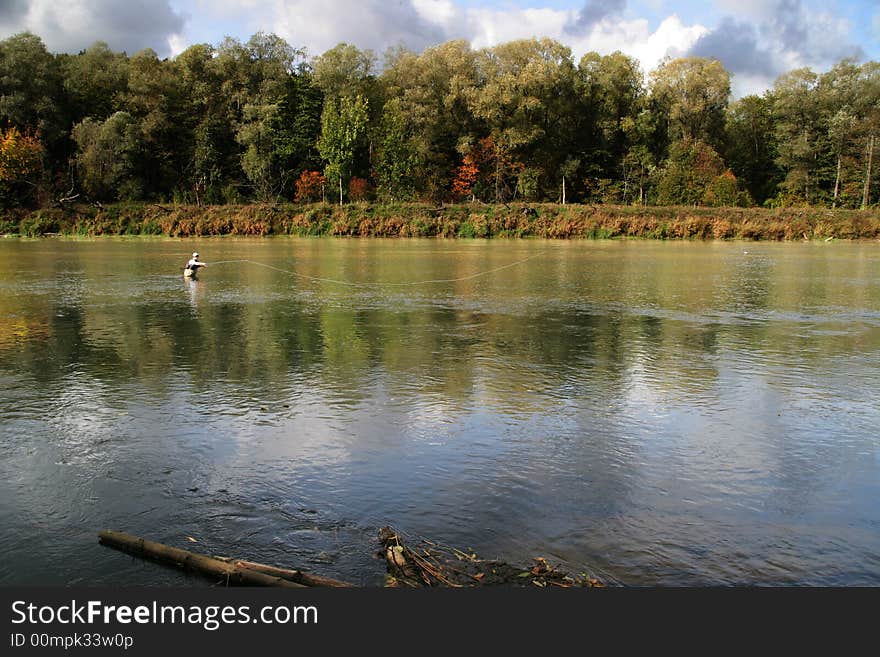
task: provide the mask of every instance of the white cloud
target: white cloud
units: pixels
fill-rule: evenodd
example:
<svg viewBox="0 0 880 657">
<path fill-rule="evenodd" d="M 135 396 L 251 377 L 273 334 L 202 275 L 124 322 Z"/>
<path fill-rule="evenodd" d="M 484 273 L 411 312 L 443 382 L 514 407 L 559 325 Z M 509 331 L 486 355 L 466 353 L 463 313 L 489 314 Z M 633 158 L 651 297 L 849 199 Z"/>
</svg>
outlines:
<svg viewBox="0 0 880 657">
<path fill-rule="evenodd" d="M 638 59 L 647 73 L 667 55 L 680 56 L 690 53 L 720 57 L 734 72 L 734 92 L 762 90 L 780 72 L 802 66 L 824 69 L 844 56 L 861 52 L 849 40 L 851 26 L 826 5 L 816 4 L 811 0 L 717 0 L 716 6 L 736 19 L 708 27 L 671 13 L 654 28 L 647 19 L 636 17 L 623 0 L 591 0 L 568 9 L 543 6 L 541 0 L 532 0 L 532 8 L 516 2 L 487 6 L 466 6 L 457 0 L 69 0 L 0 0 L 0 39 L 26 29 L 41 35 L 50 50 L 74 52 L 101 38 L 113 48 L 131 53 L 152 46 L 161 56 L 177 54 L 196 41 L 219 42 L 226 32 L 244 39 L 258 31 L 277 33 L 295 46 L 305 46 L 311 55 L 318 55 L 343 41 L 381 53 L 388 47 L 403 44 L 416 51 L 453 39 L 467 39 L 475 49 L 528 37 L 550 37 L 570 47 L 576 61 L 591 49 L 604 54 L 619 50 Z M 880 37 L 880 14 L 876 14 L 872 25 Z M 646 0 L 658 7 L 671 6 L 661 0 Z"/>
<path fill-rule="evenodd" d="M 851 25 L 847 20 L 835 15 L 826 8 L 809 6 L 805 0 L 775 0 L 771 2 L 752 0 L 738 0 L 735 4 L 728 0 L 721 0 L 722 7 L 730 9 L 737 17 L 726 16 L 702 39 L 696 43 L 690 54 L 718 58 L 733 74 L 733 88 L 735 97 L 746 93 L 759 93 L 771 86 L 778 75 L 797 68 L 810 67 L 818 71 L 826 70 L 845 57 L 859 57 L 863 55 L 862 49 L 851 41 Z"/>
<path fill-rule="evenodd" d="M 637 58 L 647 72 L 654 68 L 665 55 L 686 52 L 708 29 L 700 25 L 686 25 L 675 15 L 668 17 L 652 32 L 647 20 L 607 16 L 579 34 L 566 29 L 578 20 L 579 11 L 547 8 L 464 8 L 449 0 L 411 0 L 395 3 L 372 0 L 349 0 L 331 3 L 321 0 L 265 1 L 259 13 L 264 16 L 260 29 L 274 31 L 295 45 L 305 44 L 311 54 L 319 54 L 343 40 L 378 52 L 402 42 L 415 51 L 447 40 L 462 38 L 468 40 L 474 48 L 482 48 L 517 39 L 536 37 L 549 37 L 571 47 L 576 60 L 592 49 L 604 54 L 619 50 Z"/>
<path fill-rule="evenodd" d="M 86 48 L 98 40 L 106 41 L 111 48 L 131 53 L 150 46 L 161 55 L 168 55 L 171 49 L 168 39 L 183 32 L 185 20 L 181 14 L 173 10 L 167 0 L 156 2 L 148 0 L 68 0 L 63 3 L 52 0 L 15 0 L 5 8 L 7 13 L 0 12 L 0 39 L 26 29 L 41 37 L 51 52 L 75 52 Z"/>
<path fill-rule="evenodd" d="M 466 32 L 452 36 L 468 39 L 474 48 L 482 48 L 513 40 L 534 37 L 547 37 L 560 39 L 564 28 L 573 13 L 550 9 L 527 9 L 511 11 L 504 11 L 484 9 L 471 9 L 466 12 L 465 17 Z"/>
</svg>

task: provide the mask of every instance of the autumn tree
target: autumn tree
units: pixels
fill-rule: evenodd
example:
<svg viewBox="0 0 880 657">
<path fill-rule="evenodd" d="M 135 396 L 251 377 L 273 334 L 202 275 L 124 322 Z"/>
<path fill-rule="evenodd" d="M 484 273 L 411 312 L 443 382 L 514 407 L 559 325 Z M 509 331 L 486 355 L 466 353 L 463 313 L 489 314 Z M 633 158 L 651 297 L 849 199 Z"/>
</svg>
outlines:
<svg viewBox="0 0 880 657">
<path fill-rule="evenodd" d="M 319 171 L 304 171 L 299 177 L 296 182 L 296 188 L 295 201 L 299 203 L 313 202 L 319 200 L 323 200 L 325 187 L 325 177 Z"/>
<path fill-rule="evenodd" d="M 710 145 L 699 140 L 686 138 L 677 141 L 672 145 L 669 158 L 661 174 L 657 187 L 657 205 L 702 205 L 708 188 L 725 170 L 723 159 Z"/>
<path fill-rule="evenodd" d="M 0 132 L 0 206 L 16 206 L 25 205 L 33 201 L 43 167 L 44 148 L 39 139 L 32 134 L 23 134 L 14 126 Z"/>
</svg>

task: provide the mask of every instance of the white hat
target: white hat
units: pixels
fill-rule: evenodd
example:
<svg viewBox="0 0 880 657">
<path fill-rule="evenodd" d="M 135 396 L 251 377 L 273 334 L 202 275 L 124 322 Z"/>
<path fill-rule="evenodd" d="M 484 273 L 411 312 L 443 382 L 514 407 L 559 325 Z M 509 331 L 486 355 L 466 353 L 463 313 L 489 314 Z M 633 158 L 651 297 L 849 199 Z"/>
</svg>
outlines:
<svg viewBox="0 0 880 657">
<path fill-rule="evenodd" d="M 191 255 L 195 258 L 196 256 L 197 258 L 199 254 L 196 252 L 195 252 Z"/>
</svg>

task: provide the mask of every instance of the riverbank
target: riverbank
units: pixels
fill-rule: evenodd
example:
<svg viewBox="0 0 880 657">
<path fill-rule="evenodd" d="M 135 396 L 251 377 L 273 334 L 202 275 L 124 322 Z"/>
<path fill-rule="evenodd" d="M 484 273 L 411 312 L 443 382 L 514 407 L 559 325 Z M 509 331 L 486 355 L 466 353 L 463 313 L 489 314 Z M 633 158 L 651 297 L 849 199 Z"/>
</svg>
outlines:
<svg viewBox="0 0 880 657">
<path fill-rule="evenodd" d="M 783 209 L 737 208 L 648 207 L 541 204 L 466 204 L 435 206 L 424 204 L 377 204 L 359 203 L 340 206 L 328 204 L 295 205 L 291 204 L 202 206 L 145 204 L 86 205 L 30 211 L 8 211 L 0 215 L 0 233 L 34 237 L 51 234 L 87 236 L 110 235 L 162 235 L 176 237 L 224 235 L 264 235 L 481 238 L 537 237 L 556 239 L 586 238 L 713 239 L 791 240 L 816 239 L 880 239 L 880 210 L 857 211 L 821 208 L 789 208 Z"/>
</svg>

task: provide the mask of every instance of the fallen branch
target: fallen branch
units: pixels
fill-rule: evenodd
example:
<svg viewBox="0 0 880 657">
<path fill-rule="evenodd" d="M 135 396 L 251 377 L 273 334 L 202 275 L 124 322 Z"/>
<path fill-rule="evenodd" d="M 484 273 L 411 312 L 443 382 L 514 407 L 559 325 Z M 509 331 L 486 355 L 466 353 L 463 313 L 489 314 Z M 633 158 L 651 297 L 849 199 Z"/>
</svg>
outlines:
<svg viewBox="0 0 880 657">
<path fill-rule="evenodd" d="M 311 574 L 298 570 L 287 569 L 245 560 L 233 560 L 232 564 L 269 575 L 289 580 L 305 586 L 316 587 L 333 587 L 337 588 L 352 587 L 350 583 Z"/>
<path fill-rule="evenodd" d="M 147 540 L 121 532 L 108 530 L 99 532 L 99 543 L 139 557 L 171 565 L 186 570 L 190 570 L 214 577 L 219 577 L 228 585 L 257 586 L 270 586 L 292 588 L 303 588 L 303 584 L 210 556 L 196 553 Z"/>
</svg>

